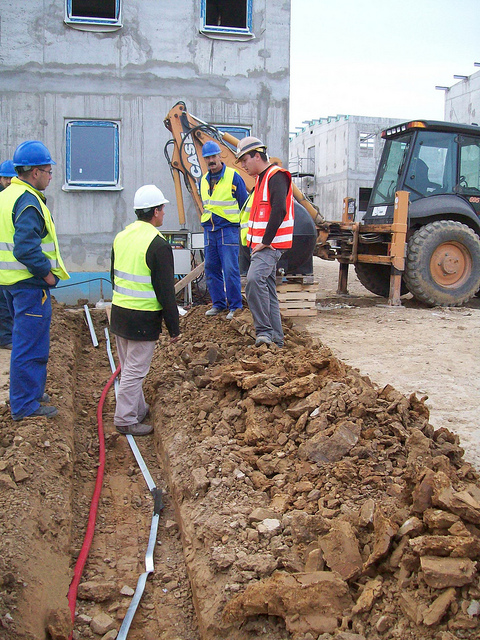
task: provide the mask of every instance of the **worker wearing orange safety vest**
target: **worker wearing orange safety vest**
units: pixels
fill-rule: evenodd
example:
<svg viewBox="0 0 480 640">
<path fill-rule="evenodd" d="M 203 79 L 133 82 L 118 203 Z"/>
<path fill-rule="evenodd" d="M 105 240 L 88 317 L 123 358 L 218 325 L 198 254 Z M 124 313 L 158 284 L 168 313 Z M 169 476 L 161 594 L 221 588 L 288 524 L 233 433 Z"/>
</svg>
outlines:
<svg viewBox="0 0 480 640">
<path fill-rule="evenodd" d="M 256 334 L 256 346 L 274 343 L 281 347 L 285 343 L 276 288 L 276 270 L 277 264 L 283 253 L 292 246 L 293 238 L 294 214 L 292 186 L 291 176 L 289 172 L 269 162 L 266 147 L 258 138 L 248 137 L 239 141 L 236 154 L 237 161 L 248 174 L 256 177 L 255 189 L 248 224 L 246 243 L 251 249 L 251 261 L 247 276 L 245 292 L 248 304 L 253 317 Z"/>
</svg>

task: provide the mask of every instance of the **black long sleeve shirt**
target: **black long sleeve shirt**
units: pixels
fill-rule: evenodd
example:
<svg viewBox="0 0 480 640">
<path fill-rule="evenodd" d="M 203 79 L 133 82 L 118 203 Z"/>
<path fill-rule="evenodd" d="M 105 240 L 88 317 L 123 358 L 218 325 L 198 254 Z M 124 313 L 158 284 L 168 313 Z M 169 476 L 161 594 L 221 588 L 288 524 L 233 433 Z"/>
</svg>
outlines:
<svg viewBox="0 0 480 640">
<path fill-rule="evenodd" d="M 166 240 L 158 235 L 151 243 L 146 252 L 146 262 L 151 272 L 152 285 L 158 300 L 162 306 L 162 311 L 149 311 L 129 309 L 112 304 L 111 323 L 111 329 L 114 334 L 129 340 L 157 341 L 162 329 L 162 320 L 164 321 L 170 336 L 175 337 L 180 334 L 178 309 L 175 297 L 174 284 L 174 268 L 173 253 L 171 247 Z M 111 280 L 114 284 L 114 252 L 112 248 L 111 263 Z"/>
</svg>

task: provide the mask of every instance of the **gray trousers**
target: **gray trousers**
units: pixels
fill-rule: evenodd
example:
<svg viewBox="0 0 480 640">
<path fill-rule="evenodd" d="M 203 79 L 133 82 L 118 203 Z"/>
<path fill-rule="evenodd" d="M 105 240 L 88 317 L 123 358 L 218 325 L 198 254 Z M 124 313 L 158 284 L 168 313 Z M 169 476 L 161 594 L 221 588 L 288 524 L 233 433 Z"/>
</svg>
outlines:
<svg viewBox="0 0 480 640">
<path fill-rule="evenodd" d="M 130 426 L 142 422 L 148 411 L 148 406 L 145 400 L 142 387 L 143 381 L 149 370 L 156 342 L 152 341 L 135 341 L 116 336 L 116 344 L 121 366 L 121 375 L 118 389 L 114 422 L 114 426 Z"/>
<path fill-rule="evenodd" d="M 284 335 L 282 327 L 279 305 L 276 289 L 276 266 L 283 252 L 276 249 L 266 248 L 252 254 L 250 265 L 247 275 L 245 293 L 249 308 L 252 314 L 257 338 L 261 335 L 268 337 L 279 346 L 283 346 L 284 340 Z"/>
</svg>

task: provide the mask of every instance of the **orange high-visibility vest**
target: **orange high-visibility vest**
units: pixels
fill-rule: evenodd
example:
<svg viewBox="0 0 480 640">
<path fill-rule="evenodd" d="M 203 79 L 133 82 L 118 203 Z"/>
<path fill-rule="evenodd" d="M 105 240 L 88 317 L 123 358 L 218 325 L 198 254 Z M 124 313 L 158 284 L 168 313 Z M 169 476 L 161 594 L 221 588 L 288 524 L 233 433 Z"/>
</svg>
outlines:
<svg viewBox="0 0 480 640">
<path fill-rule="evenodd" d="M 281 171 L 287 174 L 289 181 L 289 187 L 286 202 L 287 213 L 277 232 L 270 246 L 276 249 L 289 249 L 292 245 L 293 237 L 294 215 L 294 206 L 291 179 L 290 173 L 284 169 L 275 165 L 271 165 L 267 171 L 260 186 L 258 175 L 249 219 L 247 237 L 247 246 L 253 247 L 261 243 L 270 217 L 271 210 L 271 206 L 269 184 L 270 179 L 276 172 Z"/>
</svg>

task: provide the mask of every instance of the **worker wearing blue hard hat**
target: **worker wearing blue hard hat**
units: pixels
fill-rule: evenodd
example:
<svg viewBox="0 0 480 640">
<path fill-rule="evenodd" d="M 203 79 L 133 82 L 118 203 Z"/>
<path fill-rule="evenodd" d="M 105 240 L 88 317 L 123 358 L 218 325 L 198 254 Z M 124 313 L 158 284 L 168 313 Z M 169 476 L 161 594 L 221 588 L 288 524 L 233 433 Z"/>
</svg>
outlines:
<svg viewBox="0 0 480 640">
<path fill-rule="evenodd" d="M 242 308 L 242 301 L 239 262 L 239 245 L 240 211 L 248 196 L 245 184 L 238 172 L 224 164 L 221 159 L 221 149 L 218 143 L 212 140 L 206 142 L 202 148 L 202 156 L 207 160 L 208 170 L 201 179 L 200 190 L 204 208 L 201 218 L 201 223 L 204 229 L 205 272 L 208 291 L 212 300 L 212 307 L 206 312 L 206 316 L 214 316 L 228 309 L 227 319 L 232 319 L 235 311 Z"/>
<path fill-rule="evenodd" d="M 6 298 L 3 291 L 0 291 L 0 349 L 6 349 L 11 350 L 12 346 L 12 337 L 13 319 L 8 306 Z M 12 160 L 6 160 L 0 164 L 0 192 L 9 186 L 12 178 L 17 175 L 13 165 Z"/>
<path fill-rule="evenodd" d="M 29 140 L 19 145 L 13 154 L 13 161 L 18 177 L 12 177 L 11 183 L 0 195 L 0 289 L 4 291 L 13 319 L 12 348 L 10 371 L 10 404 L 13 420 L 20 420 L 25 417 L 43 416 L 49 418 L 58 414 L 56 407 L 45 404 L 51 398 L 45 393 L 51 316 L 50 288 L 56 286 L 58 280 L 69 278 L 61 257 L 54 223 L 43 193 L 51 181 L 54 162 L 47 147 L 41 141 Z"/>
<path fill-rule="evenodd" d="M 14 167 L 12 160 L 6 160 L 0 164 L 0 191 L 1 191 L 11 184 L 11 178 L 16 176 L 17 174 Z"/>
</svg>

